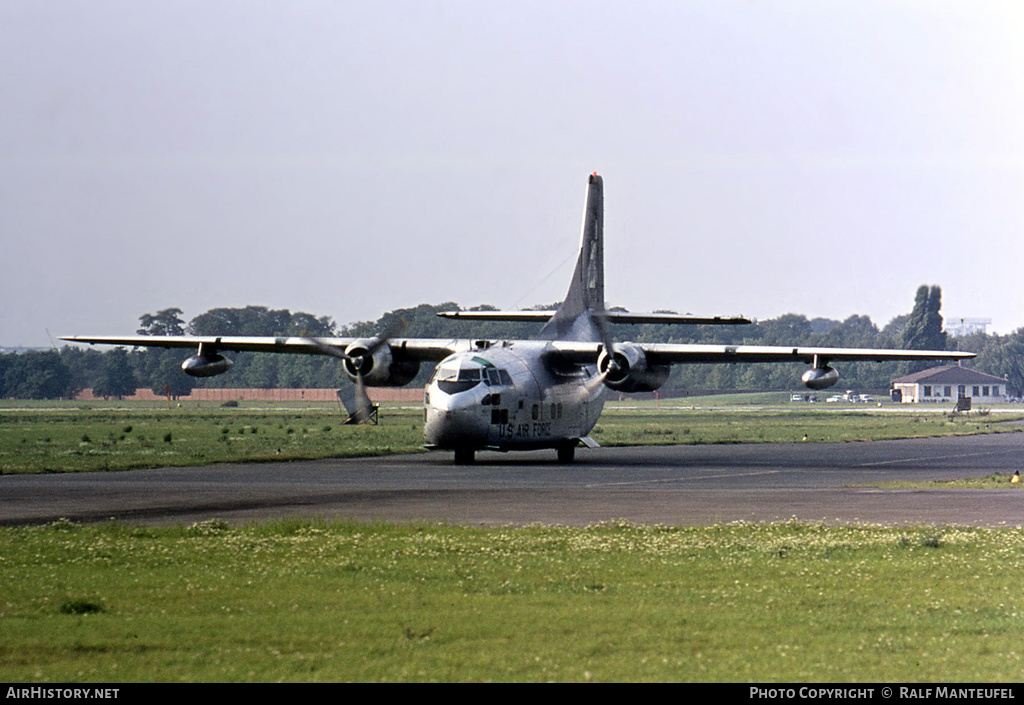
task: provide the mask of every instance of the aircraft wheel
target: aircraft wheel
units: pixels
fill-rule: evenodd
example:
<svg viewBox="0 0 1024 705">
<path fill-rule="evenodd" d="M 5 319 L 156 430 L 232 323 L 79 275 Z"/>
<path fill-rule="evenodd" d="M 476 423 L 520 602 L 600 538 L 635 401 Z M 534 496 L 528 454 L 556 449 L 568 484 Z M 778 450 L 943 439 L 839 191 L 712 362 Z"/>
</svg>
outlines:
<svg viewBox="0 0 1024 705">
<path fill-rule="evenodd" d="M 475 451 L 471 448 L 460 448 L 455 450 L 454 461 L 456 465 L 466 465 L 473 464 L 475 457 Z"/>
<path fill-rule="evenodd" d="M 565 464 L 572 463 L 574 459 L 576 444 L 566 444 L 562 445 L 557 448 L 557 458 L 559 463 Z"/>
</svg>

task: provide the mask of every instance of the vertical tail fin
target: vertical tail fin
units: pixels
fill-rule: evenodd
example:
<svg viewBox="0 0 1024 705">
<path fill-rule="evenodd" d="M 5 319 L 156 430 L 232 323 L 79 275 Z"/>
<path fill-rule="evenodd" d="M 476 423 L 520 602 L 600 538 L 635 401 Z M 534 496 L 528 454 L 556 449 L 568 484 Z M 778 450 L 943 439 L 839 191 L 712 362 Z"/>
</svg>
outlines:
<svg viewBox="0 0 1024 705">
<path fill-rule="evenodd" d="M 583 225 L 580 252 L 566 298 L 555 313 L 538 334 L 538 339 L 559 340 L 598 341 L 602 339 L 596 323 L 591 315 L 593 311 L 604 312 L 603 219 L 603 179 L 595 172 L 589 177 L 587 197 Z"/>
</svg>

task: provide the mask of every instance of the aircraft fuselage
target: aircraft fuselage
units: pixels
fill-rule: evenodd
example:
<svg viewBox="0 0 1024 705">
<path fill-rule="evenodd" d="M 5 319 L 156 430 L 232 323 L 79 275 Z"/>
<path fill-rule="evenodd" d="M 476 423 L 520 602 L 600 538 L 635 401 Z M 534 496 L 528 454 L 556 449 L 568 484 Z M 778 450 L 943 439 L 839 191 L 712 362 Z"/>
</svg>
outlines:
<svg viewBox="0 0 1024 705">
<path fill-rule="evenodd" d="M 486 449 L 502 451 L 547 448 L 557 448 L 571 459 L 571 449 L 592 430 L 603 408 L 605 392 L 603 384 L 591 391 L 585 383 L 597 373 L 593 366 L 566 367 L 564 371 L 551 361 L 550 343 L 543 341 L 498 342 L 484 349 L 452 354 L 439 363 L 425 391 L 425 440 L 428 447 L 462 452 L 468 461 L 473 451 Z"/>
</svg>

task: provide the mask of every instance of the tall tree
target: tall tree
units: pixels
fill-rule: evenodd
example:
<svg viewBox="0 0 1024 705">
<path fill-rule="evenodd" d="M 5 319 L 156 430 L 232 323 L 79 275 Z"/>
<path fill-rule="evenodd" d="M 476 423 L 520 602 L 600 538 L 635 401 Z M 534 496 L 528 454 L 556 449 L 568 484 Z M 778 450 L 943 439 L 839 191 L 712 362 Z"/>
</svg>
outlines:
<svg viewBox="0 0 1024 705">
<path fill-rule="evenodd" d="M 139 318 L 141 326 L 137 331 L 139 335 L 162 336 L 179 336 L 185 334 L 185 323 L 181 318 L 182 310 L 178 308 L 170 308 L 159 311 L 155 314 L 144 314 Z"/>
<path fill-rule="evenodd" d="M 941 313 L 941 288 L 937 286 L 931 286 L 929 293 L 924 321 L 924 335 L 928 349 L 937 350 L 946 350 L 947 334 L 943 329 L 944 323 Z"/>
<path fill-rule="evenodd" d="M 137 384 L 134 373 L 128 359 L 128 353 L 122 348 L 115 348 L 105 354 L 97 383 L 92 390 L 95 395 L 106 398 L 113 397 L 118 399 L 134 394 L 137 388 Z"/>
<path fill-rule="evenodd" d="M 921 285 L 916 292 L 914 305 L 902 331 L 901 346 L 905 349 L 924 349 L 923 337 L 924 323 L 927 308 L 928 296 L 928 285 Z"/>
<path fill-rule="evenodd" d="M 277 336 L 291 334 L 292 314 L 287 310 L 272 310 L 262 306 L 248 306 L 244 308 L 221 308 L 213 309 L 197 316 L 189 322 L 188 331 L 195 335 Z"/>
<path fill-rule="evenodd" d="M 924 350 L 945 350 L 947 336 L 943 328 L 943 320 L 941 314 L 941 287 L 922 285 L 917 290 L 914 307 L 902 332 L 902 345 L 903 349 Z M 932 366 L 934 362 L 908 362 L 905 367 L 905 373 L 912 373 Z"/>
<path fill-rule="evenodd" d="M 943 328 L 943 320 L 941 314 L 941 287 L 921 285 L 916 294 L 914 307 L 907 321 L 902 334 L 903 349 L 928 350 L 944 350 L 946 346 L 946 334 Z"/>
<path fill-rule="evenodd" d="M 85 349 L 68 345 L 60 349 L 60 355 L 61 359 L 71 372 L 75 389 L 79 390 L 94 387 L 99 378 L 104 356 L 109 350 L 102 352 L 93 348 Z"/>
<path fill-rule="evenodd" d="M 188 395 L 195 386 L 196 380 L 183 372 L 181 365 L 184 356 L 181 350 L 150 348 L 132 353 L 130 359 L 138 386 L 152 390 L 154 394 L 161 396 L 168 394 L 175 398 Z"/>
<path fill-rule="evenodd" d="M 76 391 L 71 371 L 63 361 L 57 350 L 42 352 L 32 352 L 21 354 L 3 355 L 5 365 L 0 363 L 0 373 L 4 374 L 0 386 L 3 396 L 30 399 L 52 399 L 72 397 Z"/>
<path fill-rule="evenodd" d="M 175 398 L 189 394 L 195 385 L 195 381 L 180 369 L 181 356 L 179 351 L 150 348 L 133 353 L 130 360 L 136 376 L 137 384 L 150 389 L 157 395 L 169 394 Z M 140 335 L 163 336 L 183 336 L 186 331 L 186 323 L 181 319 L 182 310 L 178 308 L 167 308 L 159 311 L 155 314 L 144 314 L 139 318 L 141 327 L 137 331 Z"/>
</svg>

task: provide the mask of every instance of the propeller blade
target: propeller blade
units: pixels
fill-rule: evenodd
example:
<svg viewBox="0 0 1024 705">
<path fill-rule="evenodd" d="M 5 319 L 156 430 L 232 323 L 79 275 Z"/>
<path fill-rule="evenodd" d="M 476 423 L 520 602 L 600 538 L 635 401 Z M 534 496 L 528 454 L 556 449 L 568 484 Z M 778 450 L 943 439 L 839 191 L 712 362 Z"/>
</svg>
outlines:
<svg viewBox="0 0 1024 705">
<path fill-rule="evenodd" d="M 355 384 L 355 411 L 349 416 L 354 419 L 355 423 L 363 423 L 370 420 L 373 407 L 372 403 L 366 391 L 362 375 L 357 374 Z"/>
<path fill-rule="evenodd" d="M 609 350 L 613 349 L 613 340 L 610 333 L 609 323 L 607 315 L 604 309 L 592 311 L 592 317 L 598 329 L 602 344 Z"/>
<path fill-rule="evenodd" d="M 328 344 L 316 338 L 304 338 L 303 340 L 312 345 L 322 352 L 328 355 L 334 356 L 346 361 L 353 361 L 352 356 L 347 355 L 342 349 Z"/>
<path fill-rule="evenodd" d="M 604 384 L 609 375 L 618 368 L 614 355 L 614 342 L 610 332 L 609 322 L 604 307 L 592 311 L 592 318 L 598 330 L 602 344 L 608 355 L 608 361 L 607 366 L 580 386 L 579 395 L 580 400 L 587 400 L 597 392 Z"/>
<path fill-rule="evenodd" d="M 364 385 L 358 381 L 353 386 L 345 387 L 338 391 L 338 396 L 349 415 L 346 424 L 357 424 L 372 420 L 373 405 L 366 393 Z"/>
<path fill-rule="evenodd" d="M 392 338 L 400 334 L 406 330 L 408 324 L 403 317 L 398 316 L 388 323 L 384 331 L 373 339 L 373 340 L 367 348 L 368 352 L 372 354 Z"/>
<path fill-rule="evenodd" d="M 384 331 L 369 342 L 365 347 L 365 352 L 358 355 L 350 355 L 344 350 L 316 338 L 305 338 L 306 341 L 325 354 L 336 357 L 350 364 L 350 372 L 354 370 L 354 393 L 346 396 L 346 409 L 349 413 L 348 423 L 364 423 L 372 418 L 373 405 L 367 393 L 361 370 L 366 357 L 371 356 L 393 337 L 404 331 L 408 326 L 404 318 L 398 316 L 388 323 Z"/>
<path fill-rule="evenodd" d="M 602 371 L 601 378 L 602 383 L 611 372 L 618 370 L 618 365 L 615 359 L 615 352 L 614 341 L 611 335 L 608 318 L 603 307 L 592 311 L 592 317 L 598 329 L 602 344 L 608 356 L 608 361 L 606 369 Z"/>
<path fill-rule="evenodd" d="M 579 396 L 581 400 L 589 399 L 594 394 L 603 386 L 608 376 L 608 370 L 597 374 L 582 384 L 580 390 Z"/>
</svg>

